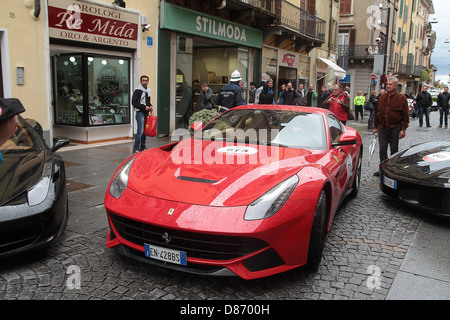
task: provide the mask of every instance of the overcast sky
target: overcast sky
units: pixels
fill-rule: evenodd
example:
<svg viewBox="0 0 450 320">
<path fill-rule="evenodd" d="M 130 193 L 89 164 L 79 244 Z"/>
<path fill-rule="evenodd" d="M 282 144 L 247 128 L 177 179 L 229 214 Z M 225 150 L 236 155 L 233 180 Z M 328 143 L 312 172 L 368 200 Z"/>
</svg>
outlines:
<svg viewBox="0 0 450 320">
<path fill-rule="evenodd" d="M 433 0 L 433 3 L 435 14 L 430 16 L 430 21 L 432 21 L 435 17 L 438 23 L 432 23 L 432 28 L 436 33 L 436 44 L 431 56 L 431 63 L 437 67 L 436 80 L 440 80 L 445 83 L 449 83 L 450 66 L 450 0 Z M 447 39 L 449 43 L 444 43 Z"/>
</svg>

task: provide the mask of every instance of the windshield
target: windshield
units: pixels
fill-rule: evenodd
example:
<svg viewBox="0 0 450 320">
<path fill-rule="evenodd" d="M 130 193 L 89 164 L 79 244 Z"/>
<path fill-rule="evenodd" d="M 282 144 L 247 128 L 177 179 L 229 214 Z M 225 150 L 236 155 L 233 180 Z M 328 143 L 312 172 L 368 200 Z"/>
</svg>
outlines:
<svg viewBox="0 0 450 320">
<path fill-rule="evenodd" d="M 35 137 L 30 130 L 35 130 L 28 126 L 24 125 L 24 121 L 22 117 L 18 117 L 19 122 L 18 127 L 14 135 L 0 147 L 0 151 L 2 154 L 15 153 L 27 151 L 37 151 L 39 148 L 35 140 Z"/>
<path fill-rule="evenodd" d="M 322 150 L 326 149 L 326 141 L 322 115 L 317 114 L 287 110 L 259 109 L 240 109 L 236 110 L 231 110 L 219 116 L 204 128 L 201 135 L 196 135 L 194 139 L 213 140 L 218 140 L 230 142 L 242 142 L 252 144 L 256 144 L 278 146 L 291 148 L 312 149 L 318 149 Z"/>
</svg>

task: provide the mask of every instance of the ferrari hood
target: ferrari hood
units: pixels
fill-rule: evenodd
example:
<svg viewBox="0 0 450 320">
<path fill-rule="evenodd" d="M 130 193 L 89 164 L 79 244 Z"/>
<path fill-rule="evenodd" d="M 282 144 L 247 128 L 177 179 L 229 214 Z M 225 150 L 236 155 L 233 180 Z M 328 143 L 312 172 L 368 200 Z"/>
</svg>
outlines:
<svg viewBox="0 0 450 320">
<path fill-rule="evenodd" d="M 311 163 L 316 163 L 317 159 L 323 156 L 324 151 L 315 151 L 265 146 L 227 144 L 223 142 L 188 139 L 180 142 L 171 150 L 166 152 L 164 148 L 152 149 L 138 154 L 132 165 L 129 176 L 128 187 L 144 195 L 174 201 L 204 205 L 221 206 L 234 206 L 247 205 L 282 181 L 297 173 L 301 168 Z"/>
<path fill-rule="evenodd" d="M 448 177 L 444 179 L 448 181 L 450 177 L 450 142 L 441 142 L 432 142 L 415 145 L 408 149 L 397 153 L 383 163 L 383 166 L 389 171 L 394 174 L 410 178 L 418 181 L 436 183 L 440 177 Z"/>
<path fill-rule="evenodd" d="M 3 154 L 4 160 L 0 167 L 0 188 L 1 192 L 0 197 L 0 206 L 5 204 L 12 200 L 36 184 L 42 176 L 43 165 L 44 163 L 45 152 L 41 151 L 42 152 L 11 153 Z"/>
</svg>

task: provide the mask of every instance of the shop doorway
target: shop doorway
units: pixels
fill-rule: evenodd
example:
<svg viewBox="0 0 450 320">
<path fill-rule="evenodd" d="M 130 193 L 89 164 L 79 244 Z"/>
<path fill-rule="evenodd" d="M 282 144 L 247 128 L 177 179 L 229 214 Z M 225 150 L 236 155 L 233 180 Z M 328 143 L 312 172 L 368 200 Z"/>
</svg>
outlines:
<svg viewBox="0 0 450 320">
<path fill-rule="evenodd" d="M 187 128 L 189 119 L 192 114 L 200 110 L 200 93 L 202 89 L 202 83 L 206 82 L 213 93 L 211 100 L 214 104 L 215 98 L 222 87 L 229 83 L 229 77 L 236 68 L 241 74 L 242 79 L 240 84 L 245 94 L 244 98 L 247 102 L 248 72 L 249 52 L 248 48 L 236 46 L 222 41 L 184 35 L 177 35 L 177 54 L 176 59 L 177 63 L 176 86 L 175 128 Z"/>
</svg>

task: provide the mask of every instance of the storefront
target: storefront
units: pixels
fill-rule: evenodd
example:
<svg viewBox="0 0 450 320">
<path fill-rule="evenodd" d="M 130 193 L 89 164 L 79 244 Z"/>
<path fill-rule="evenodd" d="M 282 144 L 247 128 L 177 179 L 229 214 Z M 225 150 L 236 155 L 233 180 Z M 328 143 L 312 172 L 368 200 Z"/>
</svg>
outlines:
<svg viewBox="0 0 450 320">
<path fill-rule="evenodd" d="M 259 65 L 262 43 L 262 31 L 215 17 L 169 4 L 161 1 L 159 56 L 158 89 L 159 110 L 158 117 L 158 134 L 170 134 L 174 129 L 187 127 L 189 116 L 200 109 L 199 100 L 202 82 L 206 82 L 213 92 L 213 101 L 220 88 L 229 83 L 229 79 L 232 72 L 237 69 L 241 74 L 242 80 L 239 85 L 244 89 L 246 101 L 248 88 L 251 81 L 259 81 L 260 69 Z"/>
<path fill-rule="evenodd" d="M 294 90 L 301 83 L 307 86 L 310 81 L 310 57 L 290 51 L 264 46 L 262 53 L 262 71 L 264 76 L 273 80 L 274 86 L 276 88 L 275 92 L 277 95 L 282 84 L 292 83 Z"/>
<path fill-rule="evenodd" d="M 85 143 L 132 138 L 132 110 L 130 106 L 131 80 L 133 76 L 133 56 L 137 49 L 138 39 L 139 13 L 128 9 L 122 9 L 109 5 L 99 3 L 95 5 L 91 3 L 65 0 L 48 0 L 48 14 L 52 76 L 52 93 L 54 104 L 53 135 L 69 137 L 74 142 Z"/>
</svg>

